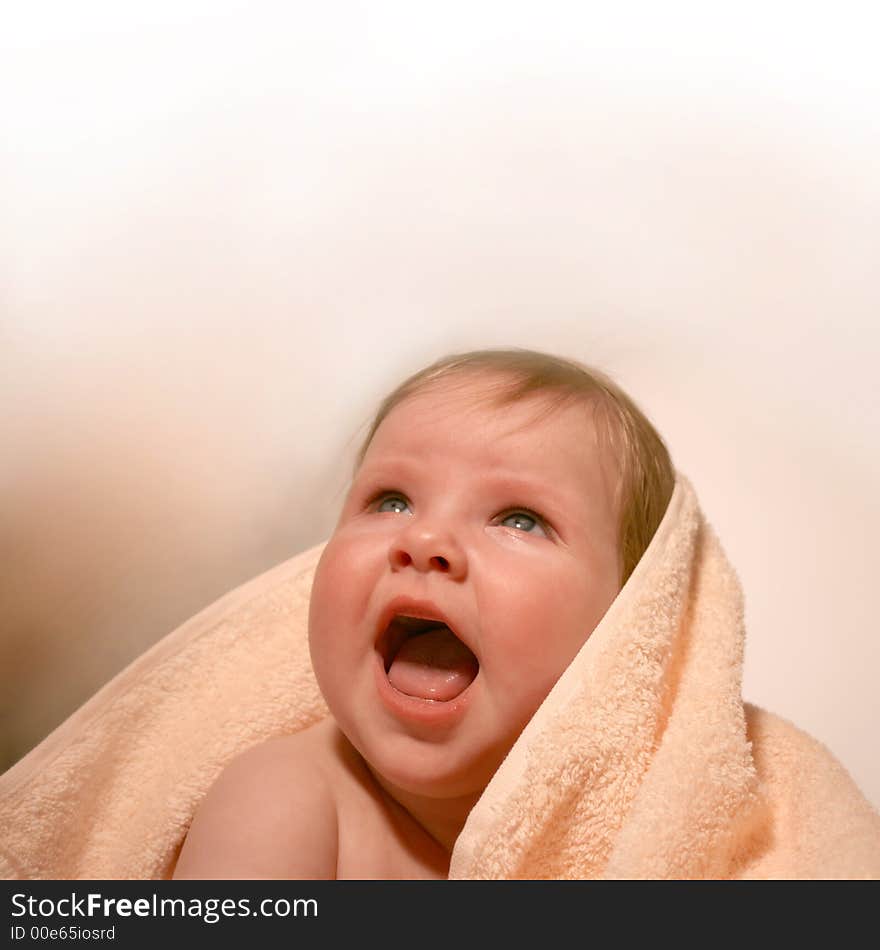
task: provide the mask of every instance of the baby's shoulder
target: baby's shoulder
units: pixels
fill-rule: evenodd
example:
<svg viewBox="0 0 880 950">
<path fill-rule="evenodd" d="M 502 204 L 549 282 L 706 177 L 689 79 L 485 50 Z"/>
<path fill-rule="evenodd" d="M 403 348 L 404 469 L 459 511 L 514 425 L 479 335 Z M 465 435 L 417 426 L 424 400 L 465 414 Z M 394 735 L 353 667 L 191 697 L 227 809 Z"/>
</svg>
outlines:
<svg viewBox="0 0 880 950">
<path fill-rule="evenodd" d="M 320 722 L 297 733 L 270 738 L 241 752 L 229 762 L 221 773 L 221 777 L 235 777 L 243 787 L 257 793 L 262 788 L 266 794 L 289 789 L 289 783 L 293 782 L 299 787 L 317 786 L 326 789 L 328 781 L 328 744 L 326 723 Z"/>
<path fill-rule="evenodd" d="M 337 841 L 337 816 L 335 799 L 324 760 L 326 743 L 321 729 L 313 727 L 298 734 L 270 739 L 239 754 L 225 767 L 198 807 L 177 864 L 174 877 L 223 878 L 334 878 L 336 871 Z"/>
</svg>

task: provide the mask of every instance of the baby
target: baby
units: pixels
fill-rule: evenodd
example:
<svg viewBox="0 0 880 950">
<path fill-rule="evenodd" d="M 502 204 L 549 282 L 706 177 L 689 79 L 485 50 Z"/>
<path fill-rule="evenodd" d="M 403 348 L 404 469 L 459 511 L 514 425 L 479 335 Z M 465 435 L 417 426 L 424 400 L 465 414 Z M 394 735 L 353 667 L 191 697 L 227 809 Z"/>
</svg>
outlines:
<svg viewBox="0 0 880 950">
<path fill-rule="evenodd" d="M 265 742 L 234 759 L 213 785 L 195 817 L 176 866 L 175 878 L 415 879 L 448 877 L 451 852 L 470 812 L 518 736 L 604 615 L 642 554 L 662 517 L 674 485 L 674 471 L 664 444 L 644 415 L 611 380 L 574 362 L 526 350 L 492 350 L 449 356 L 409 378 L 385 399 L 365 441 L 338 521 L 316 568 L 310 602 L 309 639 L 313 668 L 331 716 L 309 729 Z"/>
</svg>

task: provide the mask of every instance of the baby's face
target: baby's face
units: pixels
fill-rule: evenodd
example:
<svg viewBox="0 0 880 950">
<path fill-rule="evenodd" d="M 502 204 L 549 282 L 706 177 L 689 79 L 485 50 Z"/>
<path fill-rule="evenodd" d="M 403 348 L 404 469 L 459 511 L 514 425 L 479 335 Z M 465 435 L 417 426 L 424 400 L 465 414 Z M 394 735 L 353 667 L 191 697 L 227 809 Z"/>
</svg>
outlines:
<svg viewBox="0 0 880 950">
<path fill-rule="evenodd" d="M 310 606 L 310 646 L 316 676 L 336 722 L 372 768 L 390 785 L 414 794 L 448 797 L 480 793 L 517 737 L 604 614 L 619 590 L 619 566 L 612 466 L 604 464 L 589 409 L 579 402 L 533 422 L 546 397 L 538 396 L 499 411 L 479 407 L 480 383 L 464 393 L 445 387 L 413 396 L 393 409 L 376 431 L 316 571 Z M 419 634 L 391 618 L 397 614 L 445 621 L 449 630 Z"/>
</svg>

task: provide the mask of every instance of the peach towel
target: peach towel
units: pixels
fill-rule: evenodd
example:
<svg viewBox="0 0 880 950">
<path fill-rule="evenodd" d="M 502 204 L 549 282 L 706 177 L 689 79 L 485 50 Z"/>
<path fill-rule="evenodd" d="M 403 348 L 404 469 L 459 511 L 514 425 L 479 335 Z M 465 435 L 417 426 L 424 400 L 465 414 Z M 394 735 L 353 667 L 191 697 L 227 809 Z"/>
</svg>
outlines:
<svg viewBox="0 0 880 950">
<path fill-rule="evenodd" d="M 828 749 L 783 719 L 742 701 L 741 686 L 744 634 L 742 589 L 686 478 L 679 472 L 670 505 L 649 548 L 596 630 L 533 717 L 472 812 L 454 848 L 450 878 L 880 878 L 880 817 Z M 137 659 L 0 779 L 0 874 L 6 878 L 143 879 L 169 877 L 196 805 L 230 757 L 266 738 L 305 727 L 328 714 L 310 668 L 306 632 L 310 582 L 323 546 L 318 544 L 222 597 Z"/>
</svg>

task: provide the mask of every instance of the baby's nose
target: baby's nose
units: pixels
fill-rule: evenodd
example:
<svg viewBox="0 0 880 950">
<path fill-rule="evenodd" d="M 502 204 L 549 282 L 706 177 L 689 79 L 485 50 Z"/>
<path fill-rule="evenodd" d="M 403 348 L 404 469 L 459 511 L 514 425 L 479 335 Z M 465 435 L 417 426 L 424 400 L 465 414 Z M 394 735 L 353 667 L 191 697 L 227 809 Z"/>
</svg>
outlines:
<svg viewBox="0 0 880 950">
<path fill-rule="evenodd" d="M 411 565 L 421 572 L 438 571 L 448 574 L 457 579 L 463 578 L 467 572 L 467 559 L 463 548 L 450 532 L 438 532 L 427 527 L 415 525 L 398 533 L 389 550 L 389 559 L 392 569 L 399 570 Z"/>
</svg>

